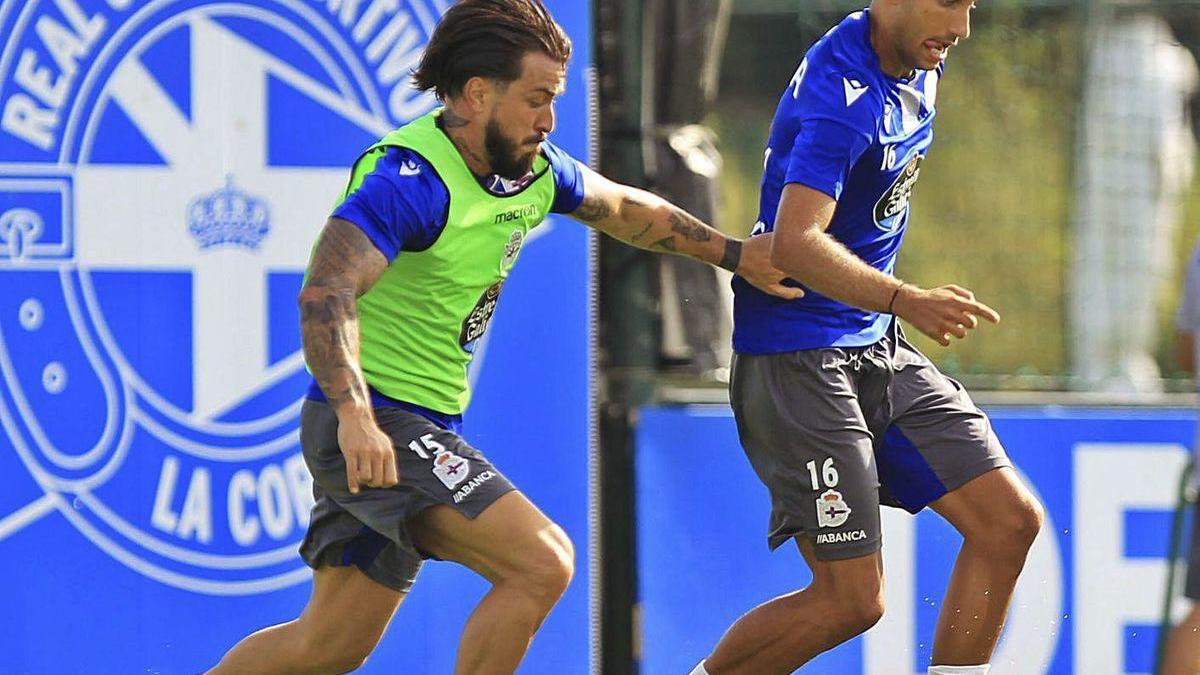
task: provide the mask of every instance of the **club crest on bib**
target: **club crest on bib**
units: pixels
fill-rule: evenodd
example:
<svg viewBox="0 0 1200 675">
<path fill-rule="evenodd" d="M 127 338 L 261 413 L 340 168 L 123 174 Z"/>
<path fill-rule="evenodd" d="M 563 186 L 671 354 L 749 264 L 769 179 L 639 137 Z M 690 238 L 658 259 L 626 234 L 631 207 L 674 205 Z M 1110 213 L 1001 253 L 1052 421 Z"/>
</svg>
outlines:
<svg viewBox="0 0 1200 675">
<path fill-rule="evenodd" d="M 524 241 L 524 235 L 520 229 L 513 231 L 505 247 L 501 263 L 502 269 L 507 269 L 512 267 L 515 263 Z"/>
<path fill-rule="evenodd" d="M 848 504 L 844 501 L 841 493 L 833 489 L 829 489 L 822 493 L 816 501 L 818 524 L 822 528 L 826 527 L 833 528 L 841 526 L 848 520 L 851 510 Z"/>
<path fill-rule="evenodd" d="M 5 58 L 0 61 L 0 329 L 0 453 L 16 455 L 46 499 L 87 540 L 138 573 L 188 591 L 223 595 L 258 594 L 310 578 L 296 551 L 308 522 L 313 494 L 297 436 L 301 400 L 309 381 L 302 361 L 294 300 L 317 232 L 348 175 L 347 159 L 391 130 L 432 110 L 435 99 L 410 87 L 409 76 L 448 1 L 440 0 L 318 4 L 293 0 L 111 0 L 89 3 L 31 0 L 0 14 Z M 467 462 L 452 455 L 437 471 L 448 482 Z"/>
</svg>

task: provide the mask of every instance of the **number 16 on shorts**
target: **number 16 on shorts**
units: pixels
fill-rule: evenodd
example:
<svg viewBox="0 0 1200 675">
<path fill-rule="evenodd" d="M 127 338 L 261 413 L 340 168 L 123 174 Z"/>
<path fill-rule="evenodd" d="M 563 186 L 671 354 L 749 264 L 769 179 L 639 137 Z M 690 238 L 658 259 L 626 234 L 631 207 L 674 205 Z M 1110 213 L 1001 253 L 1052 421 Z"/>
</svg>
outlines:
<svg viewBox="0 0 1200 675">
<path fill-rule="evenodd" d="M 822 492 L 816 501 L 817 520 L 820 527 L 836 528 L 844 524 L 852 513 L 849 506 L 843 499 L 841 493 L 833 489 L 838 485 L 839 475 L 831 457 L 824 460 L 819 475 L 816 460 L 809 461 L 806 465 L 810 476 L 812 488 L 815 492 L 821 490 L 823 480 L 826 491 Z"/>
</svg>

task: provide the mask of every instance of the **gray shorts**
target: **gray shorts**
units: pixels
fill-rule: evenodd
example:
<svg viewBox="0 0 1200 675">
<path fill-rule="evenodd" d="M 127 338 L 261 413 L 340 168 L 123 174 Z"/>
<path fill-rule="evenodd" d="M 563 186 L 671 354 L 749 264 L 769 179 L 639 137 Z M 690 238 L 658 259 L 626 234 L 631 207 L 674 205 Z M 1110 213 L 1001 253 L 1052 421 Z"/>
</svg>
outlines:
<svg viewBox="0 0 1200 675">
<path fill-rule="evenodd" d="M 407 530 L 407 521 L 422 510 L 435 505 L 446 505 L 473 519 L 504 494 L 515 488 L 481 453 L 456 434 L 415 413 L 397 408 L 375 407 L 374 414 L 380 429 L 391 438 L 396 449 L 400 484 L 391 488 L 361 488 L 356 496 L 348 491 L 345 461 L 337 442 L 337 417 L 328 403 L 306 400 L 302 407 L 301 438 L 303 456 L 314 479 L 313 490 L 316 501 L 300 554 L 310 567 L 355 565 L 373 580 L 400 592 L 408 592 L 425 557 L 431 557 L 417 550 Z"/>
<path fill-rule="evenodd" d="M 896 324 L 880 342 L 861 348 L 826 348 L 765 355 L 735 355 L 731 377 L 731 400 L 741 442 L 755 471 L 768 488 L 773 502 L 767 543 L 773 549 L 790 538 L 805 535 L 812 541 L 819 560 L 855 558 L 878 551 L 881 543 L 879 504 L 898 506 L 915 514 L 933 501 L 989 470 L 1011 465 L 985 414 L 975 405 L 960 384 L 944 375 L 904 337 Z"/>
</svg>

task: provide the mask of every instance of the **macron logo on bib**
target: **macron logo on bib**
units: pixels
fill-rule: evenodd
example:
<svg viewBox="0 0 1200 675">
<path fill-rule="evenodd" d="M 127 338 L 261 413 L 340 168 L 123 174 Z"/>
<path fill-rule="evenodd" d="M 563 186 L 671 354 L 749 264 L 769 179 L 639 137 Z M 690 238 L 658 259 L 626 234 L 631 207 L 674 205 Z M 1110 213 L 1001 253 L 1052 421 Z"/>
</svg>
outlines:
<svg viewBox="0 0 1200 675">
<path fill-rule="evenodd" d="M 868 90 L 868 85 L 864 84 L 855 78 L 848 77 L 844 77 L 843 81 L 847 107 L 851 106 Z"/>
</svg>

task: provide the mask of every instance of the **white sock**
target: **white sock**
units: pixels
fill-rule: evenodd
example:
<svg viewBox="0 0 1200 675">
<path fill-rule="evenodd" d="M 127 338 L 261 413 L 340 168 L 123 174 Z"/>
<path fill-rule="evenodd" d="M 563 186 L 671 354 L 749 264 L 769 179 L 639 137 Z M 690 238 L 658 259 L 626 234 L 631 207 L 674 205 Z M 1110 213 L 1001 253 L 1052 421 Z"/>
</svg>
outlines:
<svg viewBox="0 0 1200 675">
<path fill-rule="evenodd" d="M 688 675 L 709 675 L 709 674 L 705 667 L 705 661 L 701 661 Z"/>
<path fill-rule="evenodd" d="M 928 670 L 928 675 L 988 675 L 990 668 L 990 664 L 980 664 L 982 665 L 960 666 L 948 666 L 944 665 L 934 666 L 930 666 Z"/>
</svg>

